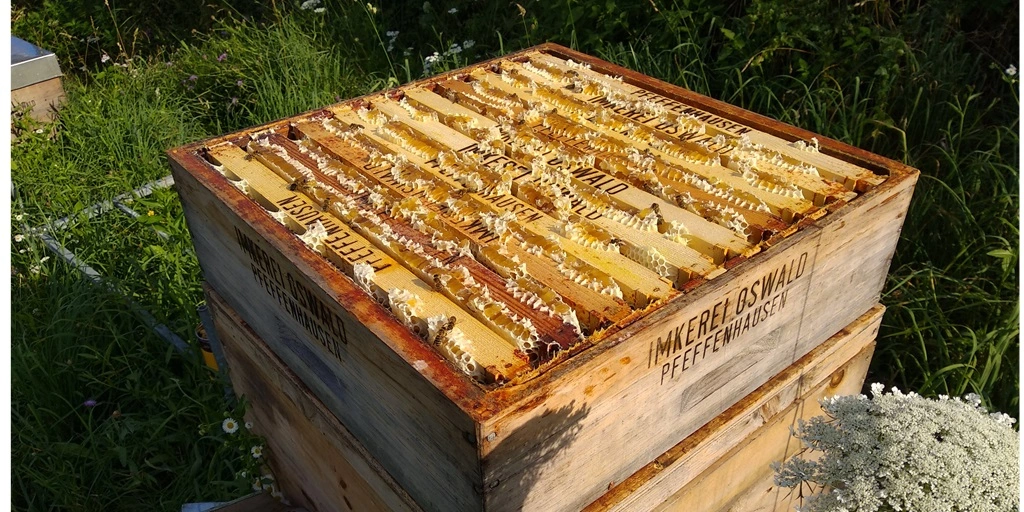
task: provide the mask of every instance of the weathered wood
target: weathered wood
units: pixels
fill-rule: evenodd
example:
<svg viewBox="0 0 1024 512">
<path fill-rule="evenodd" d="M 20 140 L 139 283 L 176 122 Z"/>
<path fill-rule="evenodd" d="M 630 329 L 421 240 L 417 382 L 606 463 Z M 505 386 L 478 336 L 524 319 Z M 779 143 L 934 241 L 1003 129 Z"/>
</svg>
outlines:
<svg viewBox="0 0 1024 512">
<path fill-rule="evenodd" d="M 364 238 L 365 233 L 358 233 L 350 229 L 339 219 L 314 207 L 316 201 L 298 192 L 290 190 L 287 182 L 259 163 L 244 151 L 232 144 L 225 144 L 208 149 L 209 155 L 231 175 L 238 178 L 239 187 L 266 207 L 284 215 L 283 224 L 303 235 L 312 230 L 317 222 L 324 231 L 320 240 L 304 240 L 345 272 L 349 277 L 358 281 L 358 265 L 363 264 L 371 269 L 367 281 L 368 292 L 376 295 L 377 300 L 386 303 L 390 300 L 392 309 L 396 308 L 391 296 L 395 290 L 403 290 L 413 295 L 415 301 L 409 322 L 412 330 L 424 338 L 428 337 L 428 318 L 455 319 L 454 328 L 461 331 L 468 339 L 464 341 L 432 339 L 434 344 L 457 343 L 458 349 L 466 352 L 472 360 L 460 361 L 453 353 L 454 363 L 472 366 L 468 371 L 487 373 L 490 379 L 516 375 L 526 366 L 526 362 L 514 353 L 515 348 L 450 301 L 392 258 L 399 255 L 387 254 L 374 246 L 379 240 L 370 241 Z"/>
<path fill-rule="evenodd" d="M 682 441 L 586 507 L 589 512 L 613 510 L 724 510 L 723 503 L 744 503 L 743 510 L 776 505 L 776 500 L 786 498 L 785 491 L 769 493 L 757 486 L 770 476 L 769 463 L 794 453 L 798 445 L 789 438 L 789 427 L 820 412 L 815 401 L 830 395 L 858 393 L 867 370 L 883 308 L 877 306 Z M 249 398 L 248 418 L 269 443 L 271 464 L 280 488 L 292 502 L 314 511 L 339 510 L 415 510 L 419 508 L 348 431 L 221 298 L 214 289 L 206 288 L 219 335 L 224 339 L 235 392 Z"/>
<path fill-rule="evenodd" d="M 588 512 L 662 509 L 666 510 L 709 511 L 724 509 L 720 504 L 742 499 L 749 493 L 761 498 L 759 490 L 748 488 L 770 473 L 769 463 L 793 454 L 794 442 L 789 439 L 789 426 L 795 426 L 795 417 L 807 418 L 821 412 L 815 405 L 818 399 L 833 395 L 859 393 L 865 377 L 884 308 L 876 306 L 760 387 L 681 442 L 655 459 L 585 508 Z"/>
<path fill-rule="evenodd" d="M 48 122 L 52 120 L 54 115 L 65 100 L 65 93 L 63 89 L 61 77 L 55 77 L 47 80 L 11 91 L 11 102 L 13 106 L 21 108 L 31 108 L 30 116 L 37 121 Z"/>
<path fill-rule="evenodd" d="M 484 392 L 451 366 L 439 353 L 410 332 L 333 265 L 312 251 L 193 152 L 176 155 L 172 167 L 205 279 L 287 365 L 331 411 L 422 507 L 431 510 L 470 510 L 478 508 L 480 481 L 475 430 L 474 410 Z"/>
<path fill-rule="evenodd" d="M 744 123 L 714 115 L 708 110 L 702 110 L 699 102 L 675 105 L 673 96 L 660 97 L 641 87 L 636 86 L 634 82 L 644 83 L 635 73 L 620 73 L 625 80 L 608 80 L 589 67 L 573 67 L 574 71 L 603 81 L 638 100 L 654 101 L 674 112 L 701 118 L 706 116 L 713 118 L 706 135 L 710 136 L 721 135 L 728 138 L 747 136 L 751 141 L 779 154 L 793 163 L 806 163 L 814 166 L 834 179 L 841 179 L 850 189 L 861 191 L 881 183 L 881 179 L 851 163 L 811 149 L 800 149 L 794 142 L 812 143 L 818 137 L 811 136 L 790 141 L 756 128 L 753 123 Z M 566 61 L 545 53 L 538 53 L 530 57 L 557 67 L 566 67 Z M 615 74 L 617 66 L 601 63 L 596 67 L 610 70 Z M 655 125 L 660 124 L 655 120 L 649 120 L 644 123 Z M 688 99 L 691 95 L 682 94 L 680 99 Z M 565 51 L 570 55 L 577 52 Z M 713 103 L 714 108 L 721 106 Z"/>
<path fill-rule="evenodd" d="M 822 137 L 819 152 L 752 145 L 747 141 L 755 131 L 782 141 L 809 141 L 814 135 L 553 45 L 547 45 L 395 90 L 171 151 L 171 160 L 201 264 L 209 282 L 424 509 L 491 510 L 581 508 L 638 471 L 809 352 L 877 302 L 917 176 L 913 169 Z M 505 383 L 475 380 L 446 361 L 436 348 L 415 335 L 353 281 L 343 260 L 332 262 L 298 238 L 309 225 L 285 226 L 272 218 L 273 202 L 245 196 L 200 155 L 226 146 L 249 147 L 254 161 L 312 205 L 323 208 L 390 258 L 416 259 L 382 227 L 423 245 L 427 233 L 457 247 L 502 278 L 528 277 L 545 286 L 551 298 L 578 312 L 590 335 L 550 360 L 521 370 Z M 761 174 L 747 176 L 757 189 L 776 190 L 757 180 L 803 183 L 804 203 L 822 202 L 791 217 L 764 215 L 753 221 L 761 235 L 737 238 L 752 249 L 739 255 L 714 235 L 690 234 L 703 241 L 668 255 L 657 273 L 638 265 L 640 249 L 682 247 L 687 233 L 661 233 L 664 207 L 639 209 L 651 197 L 661 206 L 684 192 L 682 174 L 664 195 L 624 178 L 620 182 L 644 194 L 625 202 L 565 171 L 559 161 L 608 160 L 629 153 L 597 150 L 627 141 L 616 135 L 560 135 L 536 130 L 526 89 L 509 89 L 496 70 L 546 59 L 585 61 L 594 73 L 617 74 L 638 92 L 627 103 L 643 111 L 643 101 L 707 113 L 664 122 L 613 103 L 591 102 L 648 127 L 621 133 L 644 137 L 645 151 L 675 158 L 674 139 L 722 155 L 716 172 L 732 172 L 729 153 L 745 150 L 774 157 Z M 296 143 L 329 159 L 310 184 L 250 142 L 264 136 L 302 139 Z M 820 176 L 858 192 L 858 196 L 786 177 L 792 166 L 824 165 L 834 159 L 845 164 Z M 581 99 L 547 92 L 546 101 L 567 121 Z M 459 294 L 437 291 L 417 263 L 409 273 L 448 302 Z M 588 130 L 607 130 L 615 116 L 588 119 L 577 113 Z M 712 185 L 703 201 L 720 205 L 733 200 Z M 709 207 L 679 210 L 708 217 L 706 225 L 722 229 Z M 492 130 L 476 125 L 464 109 L 490 120 Z M 685 140 L 678 128 L 696 126 L 703 132 Z M 494 90 L 473 89 L 482 73 Z M 598 170 L 600 180 L 618 175 L 610 167 Z M 335 183 L 346 190 L 333 195 L 322 183 Z M 761 210 L 757 204 L 737 205 L 749 213 Z M 580 210 L 595 218 L 577 223 Z M 360 214 L 369 207 L 388 216 Z M 654 175 L 669 176 L 666 163 Z M 559 158 L 543 156 L 549 145 Z M 447 111 L 440 101 L 457 100 Z"/>
<path fill-rule="evenodd" d="M 764 419 L 765 424 L 681 489 L 653 509 L 657 511 L 716 512 L 732 511 L 755 512 L 791 512 L 799 503 L 799 492 L 794 489 L 782 488 L 775 485 L 770 463 L 785 460 L 799 452 L 804 446 L 790 434 L 801 422 L 824 413 L 818 401 L 829 396 L 859 394 L 874 347 L 869 345 L 845 365 L 815 386 L 803 386 L 812 388 L 774 417 Z"/>
<path fill-rule="evenodd" d="M 267 440 L 269 450 L 268 459 L 278 485 L 292 503 L 300 504 L 312 512 L 339 510 L 373 510 L 414 511 L 420 509 L 340 422 L 224 301 L 213 289 L 206 287 L 205 292 L 212 309 L 219 338 L 223 343 L 230 370 L 230 377 L 235 394 L 248 400 L 247 417 L 253 424 L 253 431 Z"/>
</svg>

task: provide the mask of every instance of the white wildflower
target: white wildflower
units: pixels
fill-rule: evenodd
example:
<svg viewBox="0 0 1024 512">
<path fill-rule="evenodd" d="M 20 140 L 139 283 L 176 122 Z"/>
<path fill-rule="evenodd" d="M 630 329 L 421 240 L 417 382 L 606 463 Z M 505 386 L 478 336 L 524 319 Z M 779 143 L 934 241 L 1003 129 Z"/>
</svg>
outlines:
<svg viewBox="0 0 1024 512">
<path fill-rule="evenodd" d="M 24 217 L 23 214 L 19 214 L 15 215 L 15 220 L 18 221 L 22 221 L 23 217 Z"/>
<path fill-rule="evenodd" d="M 108 63 L 106 62 L 110 61 L 110 57 L 108 54 L 104 53 L 101 58 L 101 62 L 104 63 Z"/>
<path fill-rule="evenodd" d="M 14 241 L 19 243 L 23 241 L 24 239 L 23 235 L 19 234 L 14 236 Z"/>
<path fill-rule="evenodd" d="M 27 252 L 27 250 L 25 249 L 20 249 L 19 252 L 21 254 L 23 254 Z"/>
<path fill-rule="evenodd" d="M 319 14 L 326 12 L 326 8 L 324 7 L 319 7 L 314 9 L 313 8 L 313 12 Z"/>
<path fill-rule="evenodd" d="M 222 421 L 222 428 L 225 433 L 232 434 L 238 430 L 239 426 L 237 422 L 233 418 L 229 417 Z"/>
<path fill-rule="evenodd" d="M 40 263 L 44 263 L 48 261 L 51 258 L 48 256 L 46 256 L 40 259 Z"/>
<path fill-rule="evenodd" d="M 41 270 L 40 266 L 38 265 L 32 265 L 29 270 L 31 274 L 39 274 Z"/>
<path fill-rule="evenodd" d="M 799 422 L 794 434 L 809 450 L 807 458 L 799 457 L 773 465 L 779 486 L 821 491 L 805 500 L 799 510 L 810 512 L 849 510 L 974 510 L 990 512 L 1014 509 L 1019 495 L 1019 438 L 1011 426 L 1014 419 L 1005 414 L 988 412 L 980 406 L 981 398 L 974 394 L 961 398 L 928 400 L 911 391 L 905 394 L 894 388 L 891 394 L 884 394 L 884 385 L 874 384 L 871 399 L 863 395 L 837 397 L 821 400 L 825 415 Z"/>
<path fill-rule="evenodd" d="M 1017 73 L 1017 69 L 1015 65 L 1011 64 L 1005 71 L 1005 73 L 1009 76 L 1015 76 Z"/>
<path fill-rule="evenodd" d="M 321 2 L 321 0 L 306 0 L 300 5 L 300 9 L 305 10 L 310 10 L 318 6 Z"/>
<path fill-rule="evenodd" d="M 464 49 L 468 49 L 473 47 L 475 45 L 475 41 L 471 39 L 463 41 L 462 45 Z"/>
<path fill-rule="evenodd" d="M 257 459 L 261 458 L 263 451 L 263 447 L 261 446 L 253 446 L 251 449 L 251 453 L 252 457 Z"/>
<path fill-rule="evenodd" d="M 244 425 L 247 430 L 251 430 L 253 426 L 253 423 L 249 421 L 246 421 Z"/>
<path fill-rule="evenodd" d="M 385 35 L 390 38 L 392 39 L 396 38 L 399 34 L 400 32 L 396 30 L 394 31 L 386 31 Z"/>
<path fill-rule="evenodd" d="M 368 11 L 372 14 L 376 14 L 378 11 L 378 9 L 370 3 L 367 3 L 366 6 Z"/>
<path fill-rule="evenodd" d="M 449 15 L 450 14 L 456 14 L 458 11 L 458 9 L 454 7 L 448 10 Z"/>
</svg>

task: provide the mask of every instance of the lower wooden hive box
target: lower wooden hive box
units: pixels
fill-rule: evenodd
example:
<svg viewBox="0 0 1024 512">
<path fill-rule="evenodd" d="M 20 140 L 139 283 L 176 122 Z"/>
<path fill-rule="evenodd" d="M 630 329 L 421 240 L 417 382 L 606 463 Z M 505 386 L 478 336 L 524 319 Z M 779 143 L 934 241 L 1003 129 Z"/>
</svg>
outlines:
<svg viewBox="0 0 1024 512">
<path fill-rule="evenodd" d="M 774 485 L 769 464 L 792 456 L 801 446 L 789 435 L 796 422 L 822 413 L 817 400 L 827 396 L 859 393 L 870 361 L 883 308 L 876 306 L 708 423 L 584 508 L 588 511 L 680 510 L 690 512 L 791 510 L 795 494 Z M 207 289 L 219 336 L 224 347 L 235 391 L 249 399 L 248 418 L 269 443 L 271 464 L 279 485 L 291 502 L 312 511 L 385 511 L 420 510 L 419 506 L 272 351 L 212 289 Z M 575 499 L 553 500 L 537 509 L 574 510 Z"/>
<path fill-rule="evenodd" d="M 779 373 L 877 303 L 918 173 L 905 166 L 554 45 L 546 45 L 388 91 L 170 151 L 172 169 L 205 278 L 412 498 L 430 510 L 509 510 L 584 507 Z"/>
</svg>

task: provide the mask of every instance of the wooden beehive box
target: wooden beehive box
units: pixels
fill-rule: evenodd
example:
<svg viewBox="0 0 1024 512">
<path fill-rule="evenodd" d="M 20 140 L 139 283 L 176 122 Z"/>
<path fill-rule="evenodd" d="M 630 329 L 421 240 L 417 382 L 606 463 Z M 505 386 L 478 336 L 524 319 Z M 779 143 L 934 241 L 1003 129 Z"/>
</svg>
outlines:
<svg viewBox="0 0 1024 512">
<path fill-rule="evenodd" d="M 883 308 L 876 306 L 722 413 L 584 508 L 587 512 L 653 510 L 703 511 L 736 510 L 792 510 L 791 503 L 798 493 L 774 486 L 770 463 L 788 458 L 800 450 L 800 442 L 790 438 L 789 428 L 822 412 L 818 400 L 829 396 L 859 393 L 869 364 Z M 235 393 L 260 397 L 247 408 L 246 419 L 254 423 L 255 431 L 266 438 L 271 455 L 269 461 L 279 487 L 290 502 L 313 512 L 340 510 L 375 511 L 415 511 L 421 509 L 323 404 L 223 300 L 214 290 L 207 288 L 207 296 L 230 369 Z M 561 499 L 543 508 L 557 508 Z"/>
<path fill-rule="evenodd" d="M 877 302 L 918 173 L 905 166 L 554 45 L 543 45 L 514 55 L 281 121 L 169 151 L 172 167 L 205 278 L 345 425 L 382 467 L 426 510 L 577 509 L 594 500 L 863 314 Z"/>
</svg>

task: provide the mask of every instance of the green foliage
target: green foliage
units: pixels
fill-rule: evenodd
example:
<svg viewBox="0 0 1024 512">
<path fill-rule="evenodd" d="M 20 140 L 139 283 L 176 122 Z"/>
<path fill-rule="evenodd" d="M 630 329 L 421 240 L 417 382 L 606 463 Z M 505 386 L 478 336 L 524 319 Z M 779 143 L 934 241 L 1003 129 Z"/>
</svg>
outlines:
<svg viewBox="0 0 1024 512">
<path fill-rule="evenodd" d="M 64 81 L 68 100 L 55 125 L 44 130 L 23 120 L 19 137 L 12 145 L 12 177 L 18 188 L 19 197 L 30 213 L 51 212 L 61 216 L 100 200 L 134 188 L 168 173 L 168 165 L 163 154 L 166 149 L 198 138 L 206 133 L 197 121 L 199 109 L 173 90 L 174 72 L 159 65 L 138 64 L 146 68 L 142 73 L 134 62 L 129 61 L 126 68 L 111 66 L 92 76 L 92 84 L 86 85 L 72 78 Z"/>
<path fill-rule="evenodd" d="M 13 254 L 12 298 L 18 306 L 12 310 L 12 453 L 14 506 L 18 509 L 123 510 L 179 510 L 181 503 L 198 498 L 220 500 L 236 497 L 248 488 L 248 483 L 235 477 L 238 455 L 216 439 L 203 439 L 196 433 L 199 424 L 217 419 L 223 412 L 223 388 L 195 357 L 182 357 L 148 331 L 126 309 L 123 299 L 81 281 L 76 272 L 51 260 L 39 263 L 41 248 L 33 247 L 31 251 Z"/>
<path fill-rule="evenodd" d="M 164 150 L 206 137 L 256 125 L 546 41 L 556 41 L 662 79 L 915 166 L 922 172 L 882 300 L 888 308 L 869 378 L 929 395 L 977 393 L 988 408 L 1015 412 L 1019 399 L 1018 82 L 1006 70 L 1018 61 L 1016 4 L 1005 0 L 976 8 L 959 1 L 903 2 L 649 0 L 480 2 L 476 1 L 371 3 L 334 0 L 259 3 L 209 2 L 46 2 L 14 5 L 14 33 L 59 53 L 69 99 L 52 126 L 40 126 L 21 116 L 13 118 L 12 177 L 16 187 L 12 252 L 14 505 L 19 509 L 177 509 L 182 502 L 237 497 L 252 485 L 251 437 L 218 431 L 226 411 L 221 388 L 197 358 L 177 356 L 143 327 L 121 297 L 81 282 L 77 272 L 51 257 L 20 225 L 42 225 L 169 173 Z M 201 277 L 175 191 L 167 190 L 133 203 L 139 219 L 112 212 L 92 220 L 75 219 L 60 239 L 115 286 L 183 337 L 191 340 Z M 241 422 L 240 409 L 226 412 Z"/>
<path fill-rule="evenodd" d="M 65 73 L 79 73 L 100 66 L 103 54 L 133 58 L 137 56 L 151 56 L 178 45 L 180 41 L 193 37 L 194 33 L 204 33 L 212 29 L 217 19 L 227 13 L 246 18 L 261 18 L 270 11 L 270 6 L 260 2 L 235 2 L 228 0 L 116 0 L 68 2 L 57 0 L 45 0 L 38 2 L 19 0 L 12 7 L 12 34 L 56 54 Z"/>
</svg>

